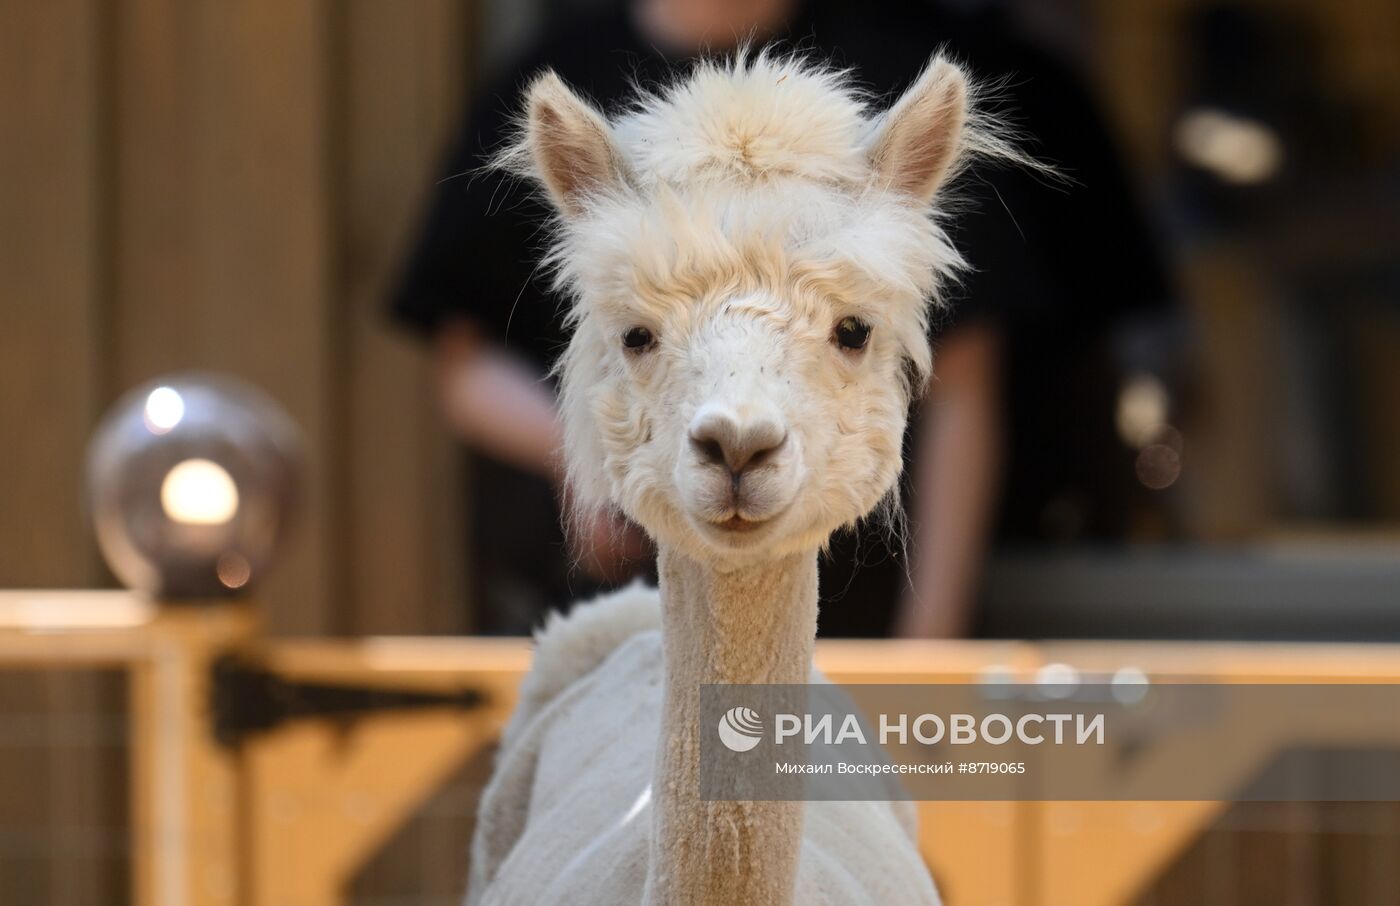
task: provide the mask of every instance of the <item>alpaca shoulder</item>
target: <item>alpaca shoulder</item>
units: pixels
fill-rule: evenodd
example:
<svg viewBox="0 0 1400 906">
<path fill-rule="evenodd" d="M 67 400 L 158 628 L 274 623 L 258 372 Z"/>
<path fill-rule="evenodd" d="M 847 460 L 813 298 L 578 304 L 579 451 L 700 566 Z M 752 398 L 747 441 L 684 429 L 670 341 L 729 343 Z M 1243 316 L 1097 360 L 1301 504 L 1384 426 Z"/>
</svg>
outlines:
<svg viewBox="0 0 1400 906">
<path fill-rule="evenodd" d="M 613 883 L 625 883 L 630 864 L 633 876 L 646 848 L 641 826 L 617 828 L 619 801 L 633 802 L 650 781 L 647 767 L 652 759 L 660 682 L 659 599 L 656 591 L 638 583 L 577 606 L 567 615 L 553 614 L 537 634 L 534 664 L 521 685 L 519 702 L 503 734 L 493 777 L 483 792 L 472 849 L 468 905 L 562 902 L 542 889 L 560 878 L 590 873 L 594 862 L 612 863 Z M 541 862 L 556 866 L 553 874 L 539 870 Z M 647 728 L 645 732 L 625 733 L 623 727 Z"/>
<path fill-rule="evenodd" d="M 578 604 L 567 614 L 551 613 L 535 636 L 535 650 L 531 668 L 520 687 L 518 704 L 503 734 L 502 749 L 508 750 L 520 732 L 550 702 L 580 679 L 597 669 L 627 640 L 639 633 L 660 628 L 661 621 L 659 593 L 637 581 L 621 589 Z"/>
</svg>

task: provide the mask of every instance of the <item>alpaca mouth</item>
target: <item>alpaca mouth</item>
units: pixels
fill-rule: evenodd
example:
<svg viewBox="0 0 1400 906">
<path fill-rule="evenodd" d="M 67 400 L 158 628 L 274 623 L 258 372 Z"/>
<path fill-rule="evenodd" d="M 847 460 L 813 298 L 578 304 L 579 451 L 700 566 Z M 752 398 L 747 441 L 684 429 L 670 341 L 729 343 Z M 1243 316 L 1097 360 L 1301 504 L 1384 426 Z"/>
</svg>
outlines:
<svg viewBox="0 0 1400 906">
<path fill-rule="evenodd" d="M 788 507 L 784 507 L 778 511 L 755 517 L 745 516 L 734 510 L 727 518 L 706 520 L 704 524 L 716 534 L 737 541 L 741 537 L 751 543 L 753 536 L 766 535 L 766 531 L 776 525 Z"/>
<path fill-rule="evenodd" d="M 757 520 L 750 520 L 736 514 L 730 518 L 720 522 L 712 523 L 718 528 L 728 532 L 742 533 L 752 531 L 768 523 L 769 519 Z"/>
</svg>

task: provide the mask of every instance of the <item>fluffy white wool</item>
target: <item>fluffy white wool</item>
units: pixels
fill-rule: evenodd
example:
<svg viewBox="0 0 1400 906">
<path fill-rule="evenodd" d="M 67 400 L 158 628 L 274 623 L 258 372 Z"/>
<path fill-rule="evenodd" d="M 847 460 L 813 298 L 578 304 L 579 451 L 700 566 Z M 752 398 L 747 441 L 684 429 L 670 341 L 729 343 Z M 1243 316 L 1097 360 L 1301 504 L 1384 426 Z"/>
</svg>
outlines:
<svg viewBox="0 0 1400 906">
<path fill-rule="evenodd" d="M 928 320 L 940 283 L 964 265 L 941 228 L 940 189 L 971 153 L 1017 156 L 969 107 L 968 84 L 958 67 L 937 58 L 890 110 L 877 113 L 842 73 L 763 53 L 705 65 L 609 121 L 549 73 L 531 85 L 521 141 L 502 161 L 543 186 L 559 212 L 548 258 L 570 300 L 571 343 L 560 364 L 568 475 L 583 509 L 611 506 L 625 511 L 657 540 L 666 595 L 664 629 L 659 633 L 655 592 L 631 588 L 547 625 L 483 802 L 474 846 L 470 902 L 484 904 L 697 903 L 735 894 L 746 902 L 817 904 L 937 904 L 933 885 L 919 857 L 908 806 L 882 803 L 706 803 L 698 801 L 696 711 L 700 685 L 712 682 L 800 682 L 808 677 L 816 625 L 816 551 L 835 529 L 868 515 L 896 486 L 909 401 L 931 372 Z M 760 463 L 743 473 L 707 460 L 698 431 L 710 418 L 725 418 L 734 436 L 763 424 L 774 438 Z M 839 326 L 853 320 L 870 327 L 865 343 L 842 342 Z M 724 521 L 741 510 L 747 529 L 729 532 Z"/>
<path fill-rule="evenodd" d="M 910 395 L 921 390 L 932 368 L 927 324 L 941 284 L 965 265 L 942 229 L 943 209 L 929 197 L 974 155 L 1022 158 L 966 100 L 967 84 L 957 68 L 937 57 L 901 103 L 906 107 L 957 103 L 957 123 L 945 130 L 890 129 L 901 108 L 879 112 L 842 72 L 771 53 L 741 54 L 731 61 L 702 63 L 670 86 L 642 97 L 610 121 L 594 109 L 571 110 L 555 98 L 575 99 L 552 73 L 540 77 L 529 91 L 535 110 L 548 112 L 544 123 L 525 121 L 520 142 L 501 155 L 500 164 L 545 186 L 562 212 L 552 229 L 547 261 L 568 299 L 573 338 L 559 364 L 568 472 L 579 514 L 613 505 L 675 544 L 686 534 L 670 481 L 675 441 L 685 433 L 672 417 L 689 411 L 683 368 L 703 344 L 702 330 L 739 297 L 762 297 L 767 307 L 762 319 L 786 347 L 779 355 L 801 374 L 802 392 L 789 413 L 808 433 L 809 463 L 842 478 L 805 499 L 794 547 L 805 546 L 868 513 L 892 487 L 898 472 L 899 444 Z M 831 368 L 822 356 L 833 321 L 850 313 L 875 326 L 871 349 L 860 369 Z M 642 368 L 624 356 L 615 338 L 636 324 L 660 336 L 658 361 Z M 953 143 L 941 159 L 922 144 L 931 134 Z M 943 162 L 932 174 L 903 163 L 920 157 Z M 941 111 L 909 109 L 904 119 L 937 117 Z M 549 161 L 553 141 L 571 158 Z"/>
<path fill-rule="evenodd" d="M 662 698 L 662 655 L 657 592 L 634 587 L 579 607 L 571 617 L 554 619 L 539 637 L 539 657 L 527 683 L 527 703 L 515 717 L 499 751 L 497 770 L 483 796 L 473 846 L 468 906 L 612 906 L 635 901 L 646 878 L 653 805 L 650 792 Z M 795 903 L 811 906 L 937 906 L 939 901 L 917 848 L 913 807 L 908 802 L 816 802 L 807 804 Z M 615 646 L 599 659 L 607 643 Z"/>
</svg>

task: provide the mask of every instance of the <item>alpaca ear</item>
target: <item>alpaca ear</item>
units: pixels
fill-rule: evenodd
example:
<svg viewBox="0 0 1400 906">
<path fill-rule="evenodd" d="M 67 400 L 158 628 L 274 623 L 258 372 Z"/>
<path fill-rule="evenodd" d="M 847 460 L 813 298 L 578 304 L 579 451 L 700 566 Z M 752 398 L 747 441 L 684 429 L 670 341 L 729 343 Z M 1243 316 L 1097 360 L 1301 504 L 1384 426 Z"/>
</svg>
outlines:
<svg viewBox="0 0 1400 906">
<path fill-rule="evenodd" d="M 589 195 L 623 183 L 627 167 L 614 143 L 606 120 L 589 104 L 578 96 L 552 71 L 547 71 L 535 79 L 528 90 L 525 137 L 538 178 L 543 182 L 557 208 L 567 216 L 582 213 L 585 198 Z"/>
<path fill-rule="evenodd" d="M 968 83 L 964 73 L 957 65 L 937 56 L 928 68 L 891 108 L 880 122 L 870 148 L 870 159 L 877 178 L 926 202 L 930 201 L 951 173 L 961 151 L 968 104 Z"/>
</svg>

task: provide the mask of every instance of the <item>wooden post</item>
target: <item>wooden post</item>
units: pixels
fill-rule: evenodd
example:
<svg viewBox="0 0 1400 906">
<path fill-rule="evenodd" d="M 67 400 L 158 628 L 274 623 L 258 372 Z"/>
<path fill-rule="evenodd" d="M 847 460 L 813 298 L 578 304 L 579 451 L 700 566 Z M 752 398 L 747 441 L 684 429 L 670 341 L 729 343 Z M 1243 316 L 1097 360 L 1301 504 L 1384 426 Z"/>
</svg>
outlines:
<svg viewBox="0 0 1400 906">
<path fill-rule="evenodd" d="M 238 605 L 167 607 L 150 627 L 147 655 L 132 665 L 130 715 L 132 731 L 131 783 L 133 812 L 134 902 L 151 906 L 235 906 L 242 902 L 240 847 L 240 766 L 237 754 L 221 746 L 214 738 L 211 707 L 211 665 L 219 656 L 250 641 L 257 625 L 250 608 Z"/>
<path fill-rule="evenodd" d="M 250 641 L 258 627 L 251 605 L 240 603 L 160 605 L 130 592 L 54 591 L 0 593 L 0 663 L 7 667 L 121 669 L 130 677 L 131 758 L 129 779 L 133 821 L 133 902 L 145 906 L 224 906 L 241 903 L 240 770 L 237 758 L 213 741 L 209 695 L 210 666 L 215 658 Z"/>
</svg>

